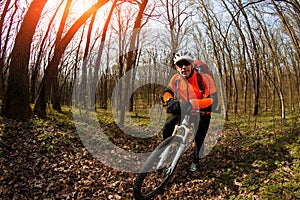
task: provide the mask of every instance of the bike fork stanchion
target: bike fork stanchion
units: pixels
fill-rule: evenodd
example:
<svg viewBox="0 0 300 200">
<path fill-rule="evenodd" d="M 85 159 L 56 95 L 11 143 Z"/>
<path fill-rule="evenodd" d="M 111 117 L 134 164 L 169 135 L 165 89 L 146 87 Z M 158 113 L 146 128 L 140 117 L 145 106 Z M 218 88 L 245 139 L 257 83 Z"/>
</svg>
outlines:
<svg viewBox="0 0 300 200">
<path fill-rule="evenodd" d="M 173 172 L 173 171 L 175 168 L 179 159 L 181 156 L 184 150 L 185 146 L 184 144 L 180 144 L 178 151 L 177 151 L 173 161 L 172 161 L 171 165 L 167 170 L 167 175 L 171 175 Z"/>
<path fill-rule="evenodd" d="M 156 169 L 158 169 L 156 170 L 160 169 L 160 166 L 161 168 L 164 162 L 168 156 L 169 151 L 171 147 L 172 146 L 168 146 L 162 153 L 161 158 L 158 164 L 157 165 Z"/>
</svg>

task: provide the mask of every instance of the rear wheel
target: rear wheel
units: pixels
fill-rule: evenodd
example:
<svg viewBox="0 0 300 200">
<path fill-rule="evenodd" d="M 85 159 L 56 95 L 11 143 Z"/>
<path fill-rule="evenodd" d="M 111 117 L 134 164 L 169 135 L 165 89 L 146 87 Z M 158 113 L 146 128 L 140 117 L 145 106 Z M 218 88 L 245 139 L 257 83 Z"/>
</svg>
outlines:
<svg viewBox="0 0 300 200">
<path fill-rule="evenodd" d="M 171 136 L 165 140 L 155 149 L 146 162 L 142 170 L 142 173 L 140 173 L 135 181 L 133 189 L 133 195 L 135 199 L 139 200 L 148 199 L 161 192 L 164 187 L 167 183 L 171 176 L 177 164 L 177 162 L 173 170 L 171 169 L 171 165 L 174 158 L 182 140 L 182 138 L 178 136 Z"/>
</svg>

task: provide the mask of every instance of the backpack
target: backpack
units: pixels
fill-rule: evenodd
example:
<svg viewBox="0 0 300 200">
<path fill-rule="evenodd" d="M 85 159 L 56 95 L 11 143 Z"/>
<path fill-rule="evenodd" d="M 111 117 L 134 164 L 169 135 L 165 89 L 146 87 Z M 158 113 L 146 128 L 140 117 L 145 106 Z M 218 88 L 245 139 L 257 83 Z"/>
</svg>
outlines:
<svg viewBox="0 0 300 200">
<path fill-rule="evenodd" d="M 203 87 L 203 94 L 205 91 L 204 92 L 205 87 L 204 86 L 202 74 L 208 74 L 214 82 L 214 78 L 213 75 L 212 71 L 208 68 L 207 64 L 199 60 L 194 60 L 194 68 L 196 69 L 197 73 L 198 84 L 201 91 Z M 210 93 L 210 95 L 209 96 L 214 99 L 214 102 L 212 106 L 212 111 L 215 112 L 220 113 L 220 111 L 218 107 L 217 109 L 218 103 L 218 98 L 217 91 L 213 92 L 215 93 Z M 216 83 L 212 83 L 214 84 Z M 215 85 L 214 86 L 215 88 Z"/>
<path fill-rule="evenodd" d="M 204 73 L 202 74 L 209 74 L 212 78 L 213 76 L 213 75 L 212 71 L 208 68 L 207 64 L 199 60 L 194 60 L 194 66 L 197 71 L 198 74 Z"/>
<path fill-rule="evenodd" d="M 199 88 L 203 95 L 204 93 L 205 95 L 205 88 L 204 86 L 202 74 L 207 74 L 211 76 L 213 80 L 213 75 L 212 71 L 208 68 L 207 64 L 199 60 L 194 60 L 194 67 L 197 73 L 197 77 L 198 83 Z"/>
</svg>

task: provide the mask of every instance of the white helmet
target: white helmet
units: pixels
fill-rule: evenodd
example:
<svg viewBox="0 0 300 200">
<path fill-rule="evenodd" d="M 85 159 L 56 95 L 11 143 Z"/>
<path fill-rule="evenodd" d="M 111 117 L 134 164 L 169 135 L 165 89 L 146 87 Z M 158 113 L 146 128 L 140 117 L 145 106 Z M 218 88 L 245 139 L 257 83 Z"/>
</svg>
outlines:
<svg viewBox="0 0 300 200">
<path fill-rule="evenodd" d="M 191 64 L 194 60 L 193 56 L 190 52 L 186 51 L 184 52 L 177 52 L 174 57 L 174 63 L 175 65 L 178 61 L 182 60 L 186 60 L 191 61 Z"/>
</svg>

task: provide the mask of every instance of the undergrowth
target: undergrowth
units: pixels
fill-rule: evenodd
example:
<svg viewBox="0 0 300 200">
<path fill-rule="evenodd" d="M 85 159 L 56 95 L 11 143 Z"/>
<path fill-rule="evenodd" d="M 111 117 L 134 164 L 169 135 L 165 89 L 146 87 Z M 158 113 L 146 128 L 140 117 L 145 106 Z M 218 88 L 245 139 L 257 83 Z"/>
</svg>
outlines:
<svg viewBox="0 0 300 200">
<path fill-rule="evenodd" d="M 225 124 L 220 137 L 212 152 L 201 161 L 199 172 L 191 174 L 182 170 L 189 165 L 189 156 L 184 157 L 182 162 L 180 162 L 173 181 L 170 188 L 159 198 L 163 199 L 167 196 L 174 199 L 187 199 L 187 193 L 195 199 L 229 199 L 242 200 L 251 199 L 300 199 L 300 115 L 293 113 L 288 113 L 285 121 L 272 114 L 264 114 L 254 117 L 246 115 L 230 115 L 231 117 Z M 69 107 L 63 107 L 63 114 L 53 111 L 49 112 L 48 119 L 35 118 L 28 124 L 23 124 L 0 118 L 0 157 L 7 163 L 11 162 L 6 153 L 9 153 L 16 157 L 21 149 L 16 147 L 17 144 L 23 145 L 22 137 L 18 139 L 19 143 L 16 143 L 16 138 L 24 132 L 24 139 L 28 140 L 25 146 L 28 150 L 21 155 L 25 157 L 28 152 L 37 151 L 33 154 L 42 155 L 41 162 L 49 158 L 47 166 L 56 166 L 59 159 L 55 156 L 61 154 L 62 159 L 75 157 L 82 151 L 80 139 L 76 134 L 72 111 Z M 129 137 L 122 134 L 110 111 L 98 110 L 97 115 L 99 123 L 105 128 L 105 132 L 116 145 L 130 149 L 134 152 L 141 152 L 154 147 L 161 142 L 161 135 L 143 140 L 135 141 L 133 137 Z M 140 127 L 136 131 L 144 131 L 149 124 L 150 116 L 146 112 L 142 114 L 136 113 L 129 113 L 132 121 L 127 125 Z M 130 199 L 132 185 L 134 175 L 122 174 L 122 179 L 115 177 L 105 178 L 128 186 L 122 192 L 121 196 Z M 107 190 L 114 191 L 109 183 L 103 192 L 101 184 L 96 177 L 94 181 L 89 175 L 88 180 L 99 185 L 96 193 L 90 185 L 88 193 L 79 193 L 87 198 L 93 190 L 94 195 L 101 193 L 108 195 Z M 101 163 L 95 162 L 84 154 L 83 158 L 94 164 L 89 169 L 99 170 L 103 173 L 110 174 L 109 169 L 103 167 Z M 57 193 L 58 189 L 51 185 L 47 185 L 52 176 L 46 178 L 40 187 Z M 50 168 L 43 171 L 54 173 L 63 180 L 68 180 L 68 173 L 60 173 Z M 7 175 L 3 183 L 13 183 L 10 189 L 16 187 L 16 183 L 11 180 L 11 176 L 6 171 Z M 34 174 L 37 178 L 31 180 L 34 184 L 42 175 Z M 61 193 L 66 189 L 64 185 L 60 185 Z M 16 153 L 11 152 L 12 145 L 16 149 Z M 27 191 L 34 199 L 35 194 Z M 96 172 L 93 177 L 102 176 Z M 49 191 L 45 197 L 51 196 Z M 35 159 L 29 159 L 33 164 Z M 26 162 L 19 166 L 26 166 Z M 60 163 L 62 170 L 64 163 Z M 2 167 L 6 169 L 3 161 Z M 78 171 L 74 170 L 75 176 Z M 87 174 L 92 174 L 90 170 Z M 16 182 L 20 180 L 16 177 Z M 78 190 L 82 186 L 78 185 Z M 133 143 L 128 145 L 129 141 Z M 22 187 L 27 184 L 21 184 Z"/>
</svg>

